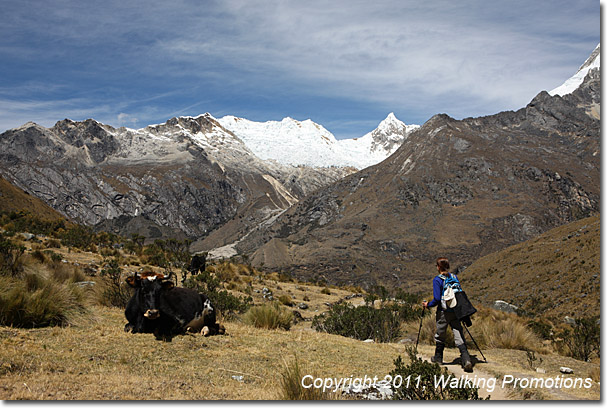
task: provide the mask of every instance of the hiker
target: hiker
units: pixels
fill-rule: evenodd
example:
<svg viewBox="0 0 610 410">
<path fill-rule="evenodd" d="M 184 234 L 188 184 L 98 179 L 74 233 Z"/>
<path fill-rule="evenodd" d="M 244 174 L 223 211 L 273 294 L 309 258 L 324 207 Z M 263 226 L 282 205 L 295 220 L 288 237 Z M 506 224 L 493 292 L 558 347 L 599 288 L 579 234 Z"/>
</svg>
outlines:
<svg viewBox="0 0 610 410">
<path fill-rule="evenodd" d="M 422 303 L 424 308 L 431 308 L 438 305 L 436 313 L 436 331 L 435 336 L 436 348 L 435 353 L 431 360 L 434 363 L 443 363 L 443 352 L 445 345 L 445 337 L 448 324 L 453 329 L 455 344 L 459 350 L 461 355 L 462 367 L 467 372 L 472 372 L 472 363 L 466 344 L 461 322 L 457 318 L 452 308 L 455 306 L 455 299 L 447 307 L 443 297 L 446 280 L 457 281 L 459 286 L 456 275 L 449 273 L 450 265 L 448 259 L 443 257 L 439 257 L 436 262 L 438 273 L 433 280 L 433 294 L 434 298 L 431 302 L 423 301 Z"/>
</svg>

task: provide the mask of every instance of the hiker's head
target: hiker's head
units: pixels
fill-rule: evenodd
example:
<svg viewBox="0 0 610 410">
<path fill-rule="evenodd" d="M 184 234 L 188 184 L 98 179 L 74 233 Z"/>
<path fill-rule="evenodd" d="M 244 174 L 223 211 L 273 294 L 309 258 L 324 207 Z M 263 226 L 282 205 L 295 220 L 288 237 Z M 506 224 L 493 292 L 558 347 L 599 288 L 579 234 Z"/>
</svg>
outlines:
<svg viewBox="0 0 610 410">
<path fill-rule="evenodd" d="M 439 257 L 436 262 L 437 267 L 440 273 L 441 272 L 448 272 L 450 268 L 450 265 L 448 259 L 444 257 Z"/>
</svg>

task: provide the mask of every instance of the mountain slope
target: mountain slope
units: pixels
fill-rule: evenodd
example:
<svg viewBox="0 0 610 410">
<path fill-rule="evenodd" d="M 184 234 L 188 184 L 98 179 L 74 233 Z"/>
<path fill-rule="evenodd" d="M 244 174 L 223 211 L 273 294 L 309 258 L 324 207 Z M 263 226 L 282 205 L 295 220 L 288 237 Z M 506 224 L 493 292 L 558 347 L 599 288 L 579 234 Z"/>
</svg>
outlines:
<svg viewBox="0 0 610 410">
<path fill-rule="evenodd" d="M 0 213 L 26 211 L 41 219 L 48 220 L 52 220 L 65 219 L 64 216 L 57 212 L 39 199 L 31 195 L 16 187 L 0 176 Z"/>
<path fill-rule="evenodd" d="M 415 287 L 426 288 L 437 256 L 447 255 L 456 266 L 467 265 L 481 256 L 535 236 L 552 228 L 599 212 L 600 190 L 600 121 L 596 114 L 600 101 L 600 72 L 593 68 L 576 91 L 561 97 L 542 92 L 526 107 L 516 112 L 504 112 L 493 116 L 456 120 L 444 115 L 437 115 L 411 134 L 405 143 L 391 156 L 380 164 L 360 171 L 315 192 L 282 214 L 270 227 L 250 236 L 237 247 L 240 253 L 253 253 L 253 262 L 274 269 L 290 269 L 303 277 L 323 277 L 331 282 L 369 284 L 379 281 L 386 283 L 406 283 Z"/>
<path fill-rule="evenodd" d="M 332 133 L 320 125 L 310 120 L 298 121 L 291 118 L 284 118 L 281 122 L 269 121 L 262 123 L 250 121 L 246 119 L 228 116 L 219 119 L 219 123 L 237 136 L 260 158 L 265 160 L 270 159 L 284 164 L 297 166 L 301 165 L 319 167 L 354 167 L 360 169 L 378 163 L 394 152 L 413 130 L 418 128 L 417 124 L 406 126 L 391 113 L 379 125 L 376 129 L 362 137 L 344 140 L 337 140 Z"/>
<path fill-rule="evenodd" d="M 496 300 L 500 299 L 516 305 L 528 312 L 538 316 L 545 316 L 560 319 L 567 315 L 575 317 L 588 316 L 600 316 L 600 256 L 601 236 L 600 215 L 576 221 L 551 230 L 535 238 L 488 255 L 478 260 L 470 266 L 460 276 L 462 282 L 467 285 L 469 297 L 473 303 L 478 303 L 489 306 Z"/>
<path fill-rule="evenodd" d="M 209 113 L 196 117 L 172 118 L 165 123 L 138 130 L 111 127 L 92 120 L 77 122 L 65 120 L 48 129 L 32 123 L 0 134 L 0 174 L 25 191 L 40 198 L 56 210 L 78 222 L 125 234 L 136 232 L 150 238 L 165 236 L 188 237 L 203 237 L 241 212 L 245 225 L 255 224 L 288 207 L 308 193 L 352 171 L 338 168 L 324 169 L 292 167 L 260 160 L 235 135 L 224 129 Z"/>
</svg>

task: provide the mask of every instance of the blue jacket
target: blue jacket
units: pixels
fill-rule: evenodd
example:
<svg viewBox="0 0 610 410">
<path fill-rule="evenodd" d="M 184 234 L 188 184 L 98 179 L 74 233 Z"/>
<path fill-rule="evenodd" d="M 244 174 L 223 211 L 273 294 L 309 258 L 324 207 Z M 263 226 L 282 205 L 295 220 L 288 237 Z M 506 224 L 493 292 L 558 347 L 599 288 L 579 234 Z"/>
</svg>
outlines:
<svg viewBox="0 0 610 410">
<path fill-rule="evenodd" d="M 427 307 L 431 308 L 439 304 L 440 304 L 443 293 L 444 281 L 445 280 L 441 278 L 441 275 L 438 275 L 434 277 L 433 282 L 433 295 L 434 299 L 432 301 L 428 302 Z"/>
</svg>

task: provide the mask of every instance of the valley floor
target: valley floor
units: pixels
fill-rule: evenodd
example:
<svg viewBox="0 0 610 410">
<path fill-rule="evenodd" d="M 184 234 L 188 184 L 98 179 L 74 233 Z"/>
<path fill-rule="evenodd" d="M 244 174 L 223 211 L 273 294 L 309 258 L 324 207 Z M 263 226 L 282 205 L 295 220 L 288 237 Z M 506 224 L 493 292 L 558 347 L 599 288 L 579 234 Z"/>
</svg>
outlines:
<svg viewBox="0 0 610 410">
<path fill-rule="evenodd" d="M 308 328 L 300 326 L 288 331 L 261 330 L 238 322 L 226 322 L 227 335 L 207 338 L 197 335 L 178 336 L 170 343 L 157 342 L 151 334 L 128 334 L 123 331 L 123 310 L 96 306 L 93 318 L 78 326 L 26 330 L 0 326 L 0 400 L 274 400 L 280 398 L 280 375 L 284 368 L 296 359 L 305 373 L 321 377 L 377 377 L 381 379 L 394 368 L 393 362 L 399 354 L 405 356 L 405 345 L 368 343 L 338 336 L 315 332 Z M 478 363 L 475 368 L 479 375 L 502 377 L 509 374 L 531 377 L 557 377 L 559 365 L 572 367 L 575 371 L 574 377 L 585 377 L 596 365 L 562 357 L 542 356 L 549 373 L 541 375 L 527 369 L 524 351 L 490 350 L 484 352 L 490 363 Z M 496 400 L 529 398 L 536 399 L 600 399 L 599 385 L 595 383 L 591 389 L 580 389 L 528 392 L 523 389 L 503 389 L 495 391 L 491 398 Z M 428 358 L 433 352 L 433 346 L 420 346 L 420 354 Z M 446 362 L 458 356 L 457 349 L 447 349 Z M 450 370 L 459 377 L 459 365 L 447 364 Z M 486 389 L 480 389 L 480 396 L 487 397 Z"/>
</svg>

